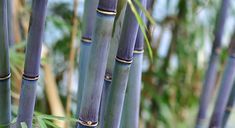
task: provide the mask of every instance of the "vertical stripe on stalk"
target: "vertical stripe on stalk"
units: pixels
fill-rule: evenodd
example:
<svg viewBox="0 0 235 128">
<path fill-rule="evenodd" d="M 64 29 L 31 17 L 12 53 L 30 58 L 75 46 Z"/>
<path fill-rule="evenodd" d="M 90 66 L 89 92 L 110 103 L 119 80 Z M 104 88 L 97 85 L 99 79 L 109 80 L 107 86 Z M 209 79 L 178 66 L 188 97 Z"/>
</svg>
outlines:
<svg viewBox="0 0 235 128">
<path fill-rule="evenodd" d="M 11 106 L 10 87 L 10 73 L 9 54 L 9 48 L 8 37 L 7 18 L 7 0 L 1 0 L 0 3 L 0 40 L 1 38 L 0 45 L 1 52 L 0 55 L 0 126 L 7 127 L 11 121 Z"/>
<path fill-rule="evenodd" d="M 144 48 L 144 36 L 140 28 L 139 27 L 138 34 L 136 40 L 134 51 L 134 55 L 133 62 L 131 66 L 128 81 L 126 92 L 123 109 L 122 113 L 121 126 L 123 128 L 127 128 L 131 127 L 134 128 L 138 128 L 139 126 L 139 118 L 140 98 L 141 95 L 142 69 L 143 54 Z M 145 17 L 143 13 L 141 18 L 145 20 Z M 146 8 L 146 3 L 144 3 L 143 7 Z"/>
<path fill-rule="evenodd" d="M 200 102 L 199 111 L 197 116 L 196 127 L 197 128 L 203 127 L 205 124 L 206 116 L 208 107 L 212 93 L 214 85 L 215 85 L 215 81 L 217 73 L 218 61 L 218 56 L 220 53 L 221 46 L 221 42 L 224 30 L 224 26 L 227 15 L 227 12 L 230 0 L 222 0 L 221 7 L 219 11 L 216 23 L 214 34 L 215 38 L 213 44 L 212 52 L 211 54 L 209 63 L 205 78 L 203 85 L 202 94 L 201 92 Z"/>
<path fill-rule="evenodd" d="M 43 37 L 44 25 L 45 27 L 46 9 L 48 0 L 33 0 L 32 5 L 32 12 L 30 20 L 29 33 L 28 41 L 26 51 L 26 57 L 24 69 L 24 73 L 22 83 L 20 98 L 18 114 L 17 123 L 17 127 L 20 127 L 20 122 L 25 122 L 29 128 L 33 127 L 32 126 L 32 120 L 34 108 L 36 97 L 36 88 L 37 82 L 39 75 L 40 62 L 41 54 L 41 50 Z"/>
<path fill-rule="evenodd" d="M 91 45 L 92 41 L 91 39 L 92 35 L 92 31 L 94 27 L 96 10 L 98 4 L 98 0 L 86 0 L 85 3 L 84 8 L 84 12 L 82 24 L 82 32 L 83 38 L 82 36 L 80 47 L 79 66 L 79 81 L 77 95 L 77 108 L 76 117 L 77 119 L 80 111 L 82 97 L 84 85 L 85 77 L 87 72 L 88 64 L 88 59 L 90 55 Z"/>
<path fill-rule="evenodd" d="M 110 88 L 110 94 L 108 98 L 108 102 L 106 108 L 104 122 L 104 128 L 111 128 L 109 127 L 115 128 L 119 128 L 120 126 L 122 109 L 123 107 L 126 89 L 129 75 L 130 67 L 132 62 L 135 43 L 136 38 L 139 26 L 135 16 L 131 9 L 130 5 L 128 3 L 126 10 L 124 18 L 123 26 L 119 44 L 119 46 L 116 58 L 114 69 L 112 82 Z M 140 15 L 141 11 L 138 7 L 137 7 L 137 11 Z M 143 2 L 147 2 L 144 0 L 140 1 Z"/>
<path fill-rule="evenodd" d="M 93 31 L 92 40 L 93 43 L 91 47 L 91 51 L 88 62 L 88 67 L 87 72 L 85 77 L 83 93 L 80 111 L 78 128 L 89 127 L 96 127 L 98 123 L 99 105 L 100 107 L 101 96 L 104 80 L 105 71 L 107 62 L 109 47 L 111 39 L 112 34 L 112 30 L 116 11 L 117 0 L 109 0 L 109 3 L 105 0 L 100 0 L 98 5 L 96 19 L 95 27 Z"/>
<path fill-rule="evenodd" d="M 219 92 L 214 109 L 210 123 L 209 127 L 211 128 L 218 127 L 218 128 L 222 127 L 222 125 L 225 109 L 226 111 L 226 106 L 229 99 L 229 96 L 231 92 L 235 77 L 235 44 L 234 37 L 230 44 L 230 54 L 228 58 L 227 63 L 223 76 Z"/>
</svg>

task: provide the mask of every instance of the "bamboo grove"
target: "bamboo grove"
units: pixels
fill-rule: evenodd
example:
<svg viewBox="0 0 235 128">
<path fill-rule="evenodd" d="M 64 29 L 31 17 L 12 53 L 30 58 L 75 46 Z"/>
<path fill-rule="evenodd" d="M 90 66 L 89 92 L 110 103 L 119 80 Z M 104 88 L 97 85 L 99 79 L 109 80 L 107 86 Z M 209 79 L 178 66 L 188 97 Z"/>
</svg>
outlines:
<svg viewBox="0 0 235 128">
<path fill-rule="evenodd" d="M 29 0 L 31 6 L 28 21 L 26 16 L 19 17 L 14 16 L 24 9 L 19 9 L 26 1 L 0 0 L 0 6 L 0 108 L 0 127 L 7 128 L 29 128 L 40 127 L 45 128 L 49 127 L 78 128 L 127 128 L 184 127 L 176 124 L 183 120 L 187 120 L 184 109 L 192 105 L 196 106 L 195 116 L 193 115 L 194 111 L 188 110 L 193 121 L 187 126 L 198 128 L 225 128 L 233 114 L 235 95 L 235 28 L 227 47 L 223 47 L 223 38 L 226 32 L 226 25 L 231 9 L 232 0 L 218 0 L 218 9 L 214 24 L 209 24 L 213 29 L 212 43 L 207 66 L 199 71 L 197 59 L 201 47 L 192 43 L 186 44 L 184 42 L 199 42 L 195 38 L 202 33 L 194 34 L 194 29 L 202 30 L 196 25 L 197 19 L 190 19 L 195 8 L 190 6 L 194 2 L 179 0 L 175 6 L 178 10 L 170 12 L 172 6 L 167 1 L 167 15 L 164 20 L 160 22 L 154 18 L 155 13 L 159 14 L 162 12 L 155 12 L 157 0 L 84 0 L 83 12 L 81 16 L 78 11 L 80 0 L 71 0 L 73 10 L 67 10 L 61 6 L 54 5 L 54 10 L 50 9 L 50 0 Z M 45 31 L 52 21 L 66 34 L 65 40 L 57 41 L 67 43 L 52 48 L 60 47 L 67 49 L 56 57 L 54 51 L 49 49 L 44 56 L 45 38 L 51 34 Z M 171 30 L 168 49 L 162 48 L 160 44 L 164 43 L 164 34 L 167 30 Z M 199 88 L 199 94 L 195 97 L 196 105 L 190 101 L 188 97 L 195 93 L 195 88 Z M 39 96 L 42 80 L 45 91 L 46 100 Z M 45 112 L 52 115 L 42 114 L 37 107 L 43 104 Z M 61 66 L 51 64 L 56 58 L 60 60 Z M 165 57 L 160 57 L 159 52 L 163 49 L 166 53 Z M 179 115 L 170 124 L 167 119 L 173 118 L 173 115 Z M 59 75 L 54 74 L 54 69 L 62 67 L 62 71 L 56 71 Z M 56 84 L 65 84 L 66 91 Z M 74 72 L 78 72 L 78 79 L 74 80 Z M 74 95 L 73 83 L 77 83 L 76 90 Z M 152 108 L 151 113 L 146 112 L 146 108 Z M 69 54 L 61 60 L 63 53 Z M 25 65 L 21 67 L 13 62 Z M 177 62 L 176 69 L 171 68 Z M 225 57 L 221 64 L 221 56 Z M 58 82 L 64 80 L 64 75 L 66 83 Z M 200 44 L 203 45 L 204 41 L 200 40 Z M 212 115 L 208 114 L 212 108 Z M 145 119 L 150 122 L 144 124 Z M 163 125 L 158 120 L 167 124 Z M 67 24 L 60 23 L 66 21 Z M 176 61 L 171 60 L 175 57 Z"/>
</svg>

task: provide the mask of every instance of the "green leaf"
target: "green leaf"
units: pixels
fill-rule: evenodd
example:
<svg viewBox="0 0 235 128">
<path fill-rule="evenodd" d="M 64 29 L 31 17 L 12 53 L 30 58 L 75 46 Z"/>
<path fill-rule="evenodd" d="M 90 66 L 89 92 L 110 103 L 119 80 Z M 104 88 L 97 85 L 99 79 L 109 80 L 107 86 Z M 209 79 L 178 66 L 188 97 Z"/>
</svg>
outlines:
<svg viewBox="0 0 235 128">
<path fill-rule="evenodd" d="M 26 123 L 24 122 L 22 122 L 20 123 L 22 128 L 28 128 Z"/>
<path fill-rule="evenodd" d="M 39 124 L 40 128 L 47 128 L 46 124 L 45 123 L 42 119 L 38 117 L 37 119 Z"/>
<path fill-rule="evenodd" d="M 137 21 L 139 24 L 141 30 L 144 35 L 145 41 L 147 45 L 148 52 L 151 62 L 153 60 L 153 56 L 152 49 L 150 43 L 146 34 L 145 28 L 147 28 L 144 22 L 139 14 L 138 14 L 136 9 L 132 1 L 133 0 L 128 0 L 129 6 L 130 4 L 131 9 L 135 16 L 137 20 Z"/>
</svg>

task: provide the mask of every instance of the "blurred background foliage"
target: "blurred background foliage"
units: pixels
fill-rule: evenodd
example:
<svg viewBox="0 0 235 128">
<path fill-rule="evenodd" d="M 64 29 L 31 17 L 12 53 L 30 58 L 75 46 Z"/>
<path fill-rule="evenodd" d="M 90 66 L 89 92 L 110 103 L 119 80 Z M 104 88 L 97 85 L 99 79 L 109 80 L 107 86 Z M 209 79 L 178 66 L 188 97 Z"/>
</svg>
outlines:
<svg viewBox="0 0 235 128">
<path fill-rule="evenodd" d="M 213 32 L 215 25 L 215 21 L 219 8 L 220 0 L 149 0 L 148 10 L 155 22 L 155 24 L 148 23 L 148 37 L 151 44 L 153 55 L 153 61 L 150 61 L 146 50 L 143 65 L 143 84 L 141 102 L 140 128 L 186 128 L 193 127 L 195 120 L 198 107 L 198 102 L 202 84 L 210 53 L 213 39 Z M 37 96 L 36 111 L 44 114 L 35 113 L 35 124 L 44 125 L 42 122 L 49 126 L 53 127 L 48 115 L 53 114 L 53 110 L 57 109 L 58 103 L 51 103 L 54 100 L 48 100 L 50 95 L 45 91 L 47 83 L 52 81 L 56 86 L 56 90 L 52 89 L 48 92 L 58 94 L 59 100 L 62 104 L 59 116 L 63 116 L 66 102 L 66 88 L 69 60 L 70 45 L 73 11 L 73 0 L 49 0 L 48 12 L 43 50 L 43 58 L 41 71 L 41 75 L 37 92 Z M 14 39 L 15 43 L 11 48 L 10 53 L 11 69 L 13 76 L 12 81 L 12 96 L 14 105 L 18 104 L 22 71 L 24 60 L 24 54 L 29 20 L 31 0 L 13 0 L 13 19 Z M 235 11 L 235 1 L 231 1 L 231 7 L 225 29 L 226 29 L 223 38 L 223 48 L 221 56 L 221 63 L 217 79 L 217 83 L 219 83 L 224 66 L 225 60 L 227 56 L 227 47 L 234 27 Z M 77 69 L 79 64 L 78 59 L 81 30 L 81 19 L 83 11 L 84 0 L 79 0 L 78 15 L 78 33 L 75 47 L 77 55 L 74 68 Z M 78 71 L 74 70 L 73 76 L 72 111 L 74 116 L 76 109 L 76 93 L 78 81 Z M 52 74 L 49 80 L 45 80 L 48 72 Z M 68 118 L 55 118 L 65 120 Z"/>
</svg>

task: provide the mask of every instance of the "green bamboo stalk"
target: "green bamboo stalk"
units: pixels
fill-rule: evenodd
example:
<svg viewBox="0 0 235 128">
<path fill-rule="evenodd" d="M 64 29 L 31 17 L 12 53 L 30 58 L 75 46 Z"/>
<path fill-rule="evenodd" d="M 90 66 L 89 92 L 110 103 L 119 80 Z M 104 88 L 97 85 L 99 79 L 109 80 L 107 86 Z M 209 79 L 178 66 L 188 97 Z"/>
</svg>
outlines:
<svg viewBox="0 0 235 128">
<path fill-rule="evenodd" d="M 215 85 L 215 82 L 218 68 L 219 62 L 219 56 L 221 48 L 221 42 L 224 30 L 224 25 L 226 20 L 228 7 L 229 7 L 229 0 L 222 0 L 221 7 L 218 14 L 217 21 L 215 28 L 214 35 L 215 37 L 209 63 L 205 76 L 205 79 L 203 85 L 202 92 L 200 98 L 200 103 L 198 114 L 197 116 L 196 127 L 197 128 L 205 127 L 205 121 L 207 117 L 207 113 L 208 105 L 209 105 L 212 94 L 213 89 Z"/>
<path fill-rule="evenodd" d="M 110 93 L 108 97 L 108 101 L 105 112 L 104 121 L 104 128 L 119 128 L 120 126 L 122 109 L 123 107 L 125 95 L 128 79 L 130 68 L 133 58 L 133 54 L 135 43 L 136 38 L 139 26 L 135 16 L 133 12 L 132 11 L 130 4 L 128 4 L 126 10 L 124 18 L 123 26 L 119 44 L 118 52 L 117 52 L 112 81 L 110 88 Z M 137 12 L 139 15 L 141 12 L 140 8 L 136 8 Z M 142 3 L 147 1 L 143 0 L 140 2 Z M 137 7 L 135 3 L 135 7 Z"/>
<path fill-rule="evenodd" d="M 138 31 L 138 33 L 135 45 L 133 62 L 130 69 L 130 75 L 129 75 L 127 87 L 126 92 L 123 109 L 122 114 L 121 123 L 121 127 L 124 128 L 130 128 L 130 127 L 134 128 L 138 128 L 139 126 L 139 116 L 140 102 L 141 92 L 142 72 L 142 66 L 144 47 L 144 36 L 140 28 Z M 145 17 L 143 13 L 141 18 L 145 20 Z M 146 8 L 146 3 L 144 3 L 143 7 Z"/>
<path fill-rule="evenodd" d="M 115 16 L 116 12 L 117 0 L 109 0 L 109 3 L 105 0 L 100 0 L 98 6 L 97 10 L 95 28 L 94 28 L 92 37 L 93 43 L 91 47 L 91 53 L 88 62 L 88 67 L 87 72 L 85 77 L 83 93 L 79 117 L 79 123 L 77 127 L 79 128 L 90 127 L 97 127 L 98 123 L 99 108 L 100 104 L 102 91 L 104 80 L 105 71 L 107 62 L 109 47 L 112 35 L 112 30 Z"/>
<path fill-rule="evenodd" d="M 36 91 L 37 81 L 39 77 L 39 72 L 41 55 L 41 51 L 43 36 L 45 22 L 46 14 L 46 9 L 48 0 L 33 0 L 32 5 L 32 11 L 30 20 L 29 33 L 27 46 L 26 51 L 26 57 L 24 69 L 24 73 L 22 81 L 21 91 L 19 105 L 18 116 L 16 126 L 17 128 L 21 127 L 21 122 L 25 122 L 28 128 L 32 128 L 32 122 L 35 103 L 36 97 Z"/>
<path fill-rule="evenodd" d="M 0 40 L 1 38 L 0 45 L 1 52 L 0 55 L 0 126 L 4 127 L 8 127 L 11 121 L 11 105 L 10 86 L 10 73 L 9 54 L 9 46 L 8 37 L 7 18 L 7 0 L 1 0 L 0 3 Z"/>
<path fill-rule="evenodd" d="M 222 80 L 218 95 L 215 106 L 214 105 L 214 110 L 212 115 L 209 127 L 212 128 L 221 128 L 223 123 L 223 118 L 225 113 L 226 107 L 227 104 L 229 99 L 229 95 L 231 94 L 232 89 L 235 78 L 235 36 L 234 36 L 230 44 L 230 49 L 229 56 L 227 60 L 227 65 L 226 65 Z"/>
<path fill-rule="evenodd" d="M 98 4 L 98 0 L 86 0 L 85 2 L 83 19 L 82 24 L 82 37 L 80 47 L 79 66 L 79 81 L 77 95 L 77 107 L 76 118 L 80 117 L 79 116 L 81 104 L 82 97 L 84 85 L 85 77 L 87 72 L 88 66 L 88 59 L 90 55 L 92 40 L 91 41 L 92 35 L 92 31 L 94 27 L 96 10 Z"/>
</svg>

